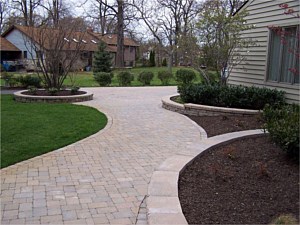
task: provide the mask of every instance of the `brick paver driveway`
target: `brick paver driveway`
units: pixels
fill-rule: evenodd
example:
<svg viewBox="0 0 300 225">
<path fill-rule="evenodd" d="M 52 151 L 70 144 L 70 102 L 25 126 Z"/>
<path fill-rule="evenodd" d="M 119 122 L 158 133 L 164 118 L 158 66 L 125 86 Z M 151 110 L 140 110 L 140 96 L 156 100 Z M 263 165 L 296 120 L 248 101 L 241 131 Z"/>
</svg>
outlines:
<svg viewBox="0 0 300 225">
<path fill-rule="evenodd" d="M 161 106 L 161 97 L 176 93 L 176 87 L 141 87 L 139 88 L 90 88 L 94 95 L 94 100 L 83 104 L 95 107 L 107 114 L 110 119 L 107 127 L 102 131 L 86 139 L 61 149 L 2 170 L 1 175 L 1 200 L 2 224 L 15 224 L 19 223 L 34 224 L 131 224 L 145 222 L 143 214 L 138 215 L 140 206 L 147 193 L 147 187 L 154 169 L 167 158 L 185 149 L 188 145 L 200 139 L 200 134 L 197 126 L 184 116 L 165 110 Z"/>
</svg>

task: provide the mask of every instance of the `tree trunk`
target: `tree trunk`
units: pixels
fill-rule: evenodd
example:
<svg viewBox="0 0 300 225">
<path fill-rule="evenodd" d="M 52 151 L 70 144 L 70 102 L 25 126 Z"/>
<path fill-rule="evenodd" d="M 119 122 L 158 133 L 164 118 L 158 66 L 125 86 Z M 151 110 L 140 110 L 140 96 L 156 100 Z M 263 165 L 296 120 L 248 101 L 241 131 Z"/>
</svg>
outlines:
<svg viewBox="0 0 300 225">
<path fill-rule="evenodd" d="M 117 1 L 118 5 L 118 11 L 117 18 L 118 22 L 117 27 L 117 46 L 116 63 L 116 67 L 121 68 L 125 67 L 124 66 L 124 23 L 123 10 L 124 4 L 123 0 L 119 0 Z"/>
</svg>

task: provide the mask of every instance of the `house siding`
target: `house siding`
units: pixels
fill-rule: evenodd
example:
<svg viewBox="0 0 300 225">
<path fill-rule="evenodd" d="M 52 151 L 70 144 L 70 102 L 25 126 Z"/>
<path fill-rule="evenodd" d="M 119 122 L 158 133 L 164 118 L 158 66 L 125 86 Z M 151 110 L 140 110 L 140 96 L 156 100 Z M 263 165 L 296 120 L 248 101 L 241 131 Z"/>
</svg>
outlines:
<svg viewBox="0 0 300 225">
<path fill-rule="evenodd" d="M 22 56 L 25 50 L 26 52 L 27 50 L 27 58 L 32 59 L 30 58 L 36 59 L 36 53 L 31 48 L 31 42 L 27 39 L 26 38 L 19 30 L 15 29 L 9 33 L 9 34 L 4 37 L 13 44 L 22 51 Z"/>
<path fill-rule="evenodd" d="M 247 23 L 254 26 L 254 28 L 243 33 L 244 37 L 251 37 L 255 41 L 256 45 L 247 50 L 238 50 L 245 58 L 245 60 L 233 69 L 228 80 L 228 84 L 254 86 L 273 88 L 277 88 L 278 90 L 282 90 L 286 92 L 287 101 L 291 103 L 299 103 L 299 84 L 285 84 L 266 81 L 267 60 L 269 32 L 268 26 L 272 25 L 277 26 L 295 25 L 299 23 L 299 18 L 294 18 L 293 16 L 284 14 L 284 10 L 279 7 L 279 4 L 286 3 L 298 13 L 299 11 L 299 0 L 279 0 L 275 1 L 271 0 L 267 0 L 263 1 L 259 0 L 251 0 L 244 6 L 243 10 L 247 10 L 248 14 L 246 17 Z"/>
</svg>

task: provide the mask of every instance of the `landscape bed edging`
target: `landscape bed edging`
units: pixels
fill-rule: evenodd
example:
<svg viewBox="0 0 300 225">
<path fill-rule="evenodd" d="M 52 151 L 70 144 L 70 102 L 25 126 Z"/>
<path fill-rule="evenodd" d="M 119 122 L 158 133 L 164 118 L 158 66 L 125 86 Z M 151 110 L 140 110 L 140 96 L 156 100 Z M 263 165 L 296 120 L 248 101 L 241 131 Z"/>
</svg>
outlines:
<svg viewBox="0 0 300 225">
<path fill-rule="evenodd" d="M 25 95 L 21 93 L 28 91 L 27 90 L 23 90 L 14 93 L 14 99 L 18 102 L 29 103 L 34 102 L 38 102 L 57 103 L 69 103 L 78 102 L 89 101 L 93 99 L 93 93 L 83 90 L 83 91 L 87 93 L 79 95 L 61 96 L 45 96 Z"/>
<path fill-rule="evenodd" d="M 218 107 L 205 105 L 193 104 L 190 103 L 182 104 L 172 101 L 171 98 L 179 95 L 171 95 L 162 98 L 162 107 L 168 110 L 180 113 L 185 115 L 196 116 L 222 116 L 237 115 L 250 116 L 254 115 L 258 115 L 262 112 L 259 110 L 254 110 L 242 109 L 232 108 Z"/>
<path fill-rule="evenodd" d="M 147 208 L 148 225 L 157 224 L 183 224 L 187 225 L 188 223 L 182 211 L 181 205 L 178 196 L 178 182 L 179 176 L 184 169 L 193 162 L 196 157 L 202 154 L 207 150 L 215 147 L 227 144 L 237 139 L 241 139 L 249 137 L 261 136 L 266 134 L 263 130 L 259 129 L 255 130 L 251 130 L 229 133 L 220 135 L 205 139 L 188 147 L 186 151 L 184 151 L 165 160 L 154 172 L 152 176 L 148 187 Z"/>
</svg>

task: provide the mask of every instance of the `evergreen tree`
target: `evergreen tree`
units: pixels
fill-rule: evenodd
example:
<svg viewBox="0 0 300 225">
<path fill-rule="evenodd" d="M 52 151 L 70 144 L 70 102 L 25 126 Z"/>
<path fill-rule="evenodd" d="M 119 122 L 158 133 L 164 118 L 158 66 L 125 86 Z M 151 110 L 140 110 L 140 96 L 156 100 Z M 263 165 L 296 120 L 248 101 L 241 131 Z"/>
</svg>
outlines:
<svg viewBox="0 0 300 225">
<path fill-rule="evenodd" d="M 149 65 L 150 67 L 154 67 L 155 65 L 155 51 L 152 51 L 151 49 L 150 54 Z"/>
<path fill-rule="evenodd" d="M 94 55 L 93 70 L 94 74 L 100 72 L 106 72 L 108 73 L 112 71 L 111 67 L 112 65 L 112 57 L 109 52 L 108 52 L 105 50 L 107 46 L 105 42 L 100 41 L 99 43 L 98 50 Z"/>
</svg>

